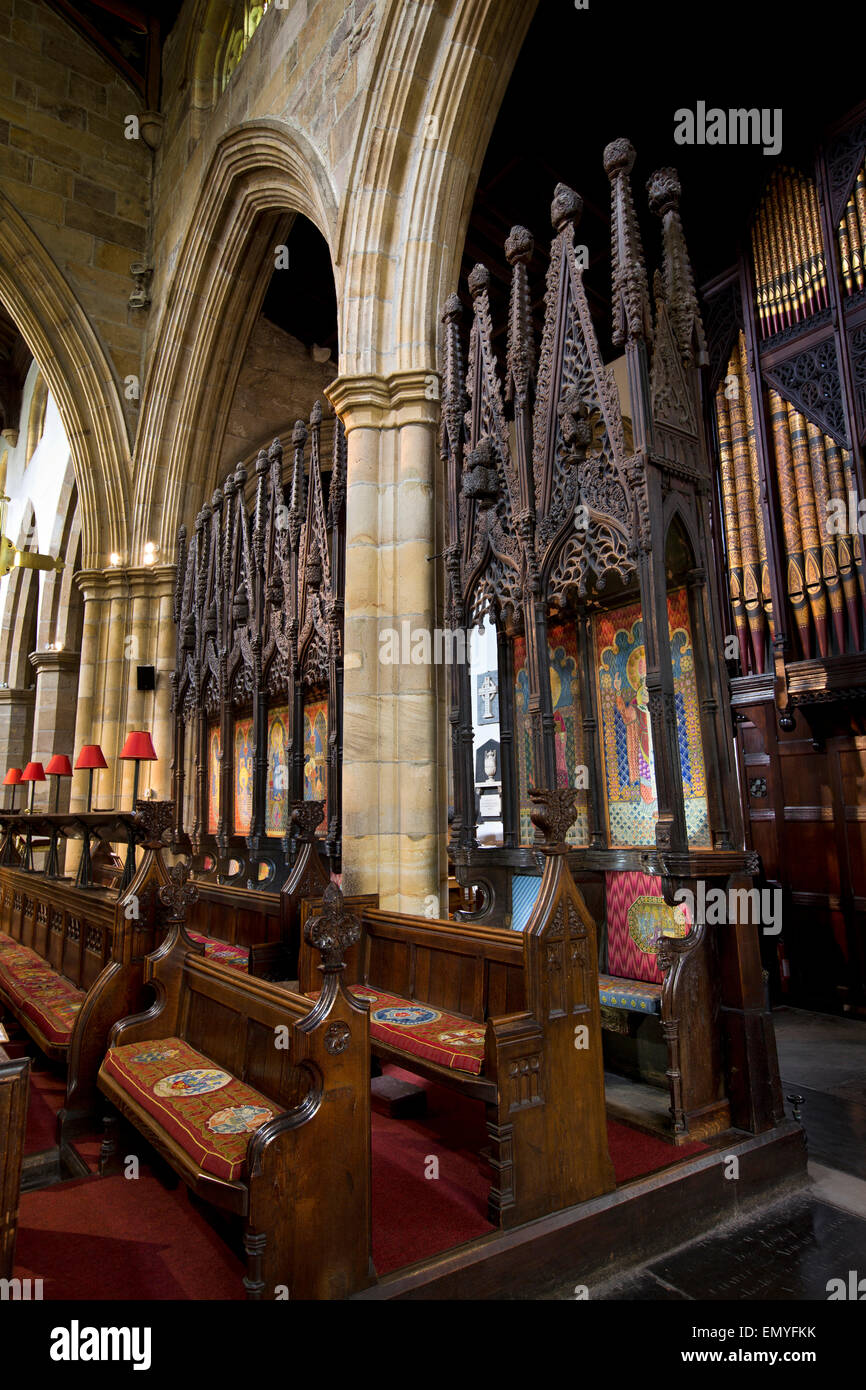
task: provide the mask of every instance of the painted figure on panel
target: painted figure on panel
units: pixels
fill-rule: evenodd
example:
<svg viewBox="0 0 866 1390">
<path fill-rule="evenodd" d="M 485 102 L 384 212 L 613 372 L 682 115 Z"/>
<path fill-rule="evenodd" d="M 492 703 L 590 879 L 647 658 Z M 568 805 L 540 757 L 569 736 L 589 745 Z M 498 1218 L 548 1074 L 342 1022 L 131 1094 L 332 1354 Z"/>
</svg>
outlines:
<svg viewBox="0 0 866 1390">
<path fill-rule="evenodd" d="M 221 753 L 221 735 L 219 725 L 215 724 L 211 726 L 208 732 L 208 832 L 217 833 L 220 807 L 220 775 Z"/>
<path fill-rule="evenodd" d="M 284 706 L 270 711 L 268 717 L 268 751 L 266 801 L 266 833 L 271 836 L 285 835 L 288 825 L 288 772 L 287 768 L 288 750 L 288 708 Z"/>
<path fill-rule="evenodd" d="M 632 696 L 623 695 L 622 671 L 617 668 L 613 673 L 613 684 L 616 695 L 616 706 L 625 726 L 627 752 L 630 781 L 639 785 L 641 799 L 646 803 L 651 803 L 655 798 L 653 783 L 653 768 L 646 681 L 646 660 L 643 645 L 632 650 L 626 666 L 626 679 Z"/>
<path fill-rule="evenodd" d="M 305 706 L 304 715 L 304 799 L 326 801 L 327 778 L 326 767 L 328 736 L 327 729 L 327 703 L 323 700 Z M 327 820 L 327 806 L 325 819 L 318 833 L 326 834 Z"/>
<path fill-rule="evenodd" d="M 252 814 L 253 766 L 253 753 L 251 740 L 252 718 L 238 719 L 235 725 L 235 758 L 234 762 L 235 776 L 235 833 L 244 834 L 249 832 Z"/>
</svg>

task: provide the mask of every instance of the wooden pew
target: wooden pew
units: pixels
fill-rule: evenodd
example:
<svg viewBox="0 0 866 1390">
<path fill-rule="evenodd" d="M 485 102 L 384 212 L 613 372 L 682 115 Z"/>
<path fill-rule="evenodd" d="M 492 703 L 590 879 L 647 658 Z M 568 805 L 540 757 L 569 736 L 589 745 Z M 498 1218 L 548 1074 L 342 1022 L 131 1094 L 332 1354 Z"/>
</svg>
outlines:
<svg viewBox="0 0 866 1390">
<path fill-rule="evenodd" d="M 249 1298 L 341 1299 L 373 1282 L 371 1247 L 369 1043 L 367 1007 L 346 991 L 342 982 L 344 950 L 361 934 L 358 919 L 342 910 L 339 888 L 330 884 L 326 913 L 308 923 L 308 941 L 321 957 L 317 1003 L 202 957 L 192 950 L 182 923 L 187 902 L 196 891 L 183 864 L 171 869 L 172 883 L 160 896 L 173 907 L 171 935 L 148 960 L 147 977 L 158 995 L 153 1008 L 115 1024 L 99 1077 L 100 1088 L 125 1119 L 137 1128 L 197 1195 L 244 1219 L 248 1273 L 243 1282 Z M 200 1094 L 170 1093 L 164 1079 L 191 1069 L 209 1072 L 222 1084 Z M 247 1128 L 237 1133 L 223 1132 L 214 1125 L 231 1125 L 244 1106 Z M 113 1165 L 116 1151 L 113 1136 L 103 1146 L 105 1172 Z"/>
<path fill-rule="evenodd" d="M 300 937 L 300 902 L 307 897 L 320 897 L 329 880 L 329 873 L 319 851 L 317 828 L 324 819 L 324 801 L 297 801 L 292 803 L 291 824 L 297 851 L 292 870 L 278 893 L 221 881 L 220 873 L 202 871 L 196 867 L 195 880 L 199 895 L 191 908 L 186 928 L 192 938 L 204 944 L 206 957 L 246 970 L 253 976 L 274 980 L 296 980 Z"/>
<path fill-rule="evenodd" d="M 348 982 L 371 1003 L 371 1049 L 375 1055 L 485 1102 L 494 1181 L 489 1200 L 490 1220 L 506 1228 L 610 1191 L 616 1185 L 607 1145 L 595 927 L 566 863 L 565 831 L 573 818 L 574 791 L 535 792 L 533 818 L 545 838 L 539 846 L 546 857 L 541 890 L 523 934 L 368 909 L 361 912 L 361 938 L 347 958 Z M 299 989 L 315 993 L 314 962 L 304 939 L 299 962 Z"/>
<path fill-rule="evenodd" d="M 13 1273 L 22 1164 L 28 1105 L 30 1058 L 10 1059 L 0 1045 L 0 1279 L 10 1279 Z"/>
<path fill-rule="evenodd" d="M 138 833 L 146 849 L 140 868 L 127 893 L 121 898 L 106 888 L 79 888 L 68 880 L 56 880 L 11 867 L 0 868 L 0 1001 L 47 1056 L 67 1063 L 66 1102 L 58 1117 L 58 1141 L 61 1145 L 91 1120 L 99 1098 L 95 1081 L 113 1023 L 141 1005 L 145 956 L 162 940 L 165 929 L 157 891 L 168 879 L 162 855 L 161 836 L 170 823 L 172 802 L 139 801 Z"/>
</svg>

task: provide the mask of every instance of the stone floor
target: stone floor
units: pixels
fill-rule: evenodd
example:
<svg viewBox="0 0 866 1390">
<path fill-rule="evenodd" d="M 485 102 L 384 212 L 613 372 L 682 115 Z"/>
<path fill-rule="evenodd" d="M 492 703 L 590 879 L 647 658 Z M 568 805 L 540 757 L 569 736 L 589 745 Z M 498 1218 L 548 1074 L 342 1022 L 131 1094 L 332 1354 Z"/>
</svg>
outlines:
<svg viewBox="0 0 866 1390">
<path fill-rule="evenodd" d="M 766 1208 L 759 1214 L 727 1225 L 613 1279 L 587 1286 L 592 1300 L 682 1301 L 686 1300 L 827 1301 L 829 1280 L 848 1277 L 851 1270 L 866 1277 L 866 1024 L 784 1007 L 774 1013 L 786 1110 L 790 1116 L 794 1107 L 789 1097 L 800 1097 L 800 1118 L 808 1137 L 810 1189 Z M 569 1283 L 548 1296 L 557 1299 L 575 1299 L 575 1285 Z"/>
</svg>

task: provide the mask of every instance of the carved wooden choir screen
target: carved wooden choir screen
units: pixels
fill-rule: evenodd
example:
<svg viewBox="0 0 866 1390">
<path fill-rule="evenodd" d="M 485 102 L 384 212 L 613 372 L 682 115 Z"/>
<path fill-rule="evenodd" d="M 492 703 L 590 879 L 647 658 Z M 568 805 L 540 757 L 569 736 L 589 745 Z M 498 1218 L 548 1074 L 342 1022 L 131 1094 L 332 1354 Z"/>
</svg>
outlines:
<svg viewBox="0 0 866 1390">
<path fill-rule="evenodd" d="M 506 357 L 502 374 L 494 354 L 488 270 L 477 265 L 468 279 L 474 312 L 464 370 L 460 298 L 451 295 L 444 310 L 442 447 L 448 479 L 447 620 L 451 627 L 473 627 L 488 613 L 497 627 L 505 853 L 528 841 L 529 785 L 577 785 L 579 814 L 570 840 L 594 853 L 648 847 L 660 854 L 738 845 L 718 608 L 709 548 L 711 477 L 702 424 L 699 369 L 705 355 L 703 332 L 678 209 L 680 187 L 674 170 L 661 170 L 648 181 L 650 206 L 662 221 L 663 266 L 654 279 L 652 307 L 629 176 L 636 156 L 626 140 L 607 146 L 604 163 L 612 188 L 613 342 L 624 349 L 629 388 L 620 396 L 614 370 L 601 356 L 574 241 L 582 199 L 564 184 L 555 190 L 543 333 L 538 354 L 531 321 L 528 267 L 534 243 L 526 228 L 514 227 L 504 248 L 512 270 Z M 477 850 L 469 673 L 459 662 L 450 669 L 454 799 L 451 850 L 462 879 Z"/>
<path fill-rule="evenodd" d="M 742 677 L 772 682 L 784 728 L 791 725 L 791 706 L 862 691 L 865 684 L 866 598 L 861 508 L 864 491 L 862 443 L 866 429 L 866 291 L 863 258 L 866 241 L 866 119 L 860 117 L 827 141 L 811 166 L 777 168 L 771 175 L 753 217 L 749 249 L 736 266 L 707 289 L 711 389 L 715 397 L 715 427 L 721 509 L 724 520 L 729 611 Z"/>
<path fill-rule="evenodd" d="M 240 464 L 197 516 L 191 539 L 183 526 L 179 533 L 175 603 L 177 659 L 173 676 L 174 784 L 179 834 L 187 835 L 201 867 L 214 868 L 220 878 L 243 880 L 253 886 L 279 887 L 292 856 L 291 802 L 306 799 L 326 802 L 325 818 L 319 832 L 332 867 L 338 868 L 341 850 L 342 630 L 345 575 L 345 433 L 339 420 L 325 423 L 334 433 L 330 477 L 321 468 L 322 410 L 316 402 L 308 426 L 296 421 L 288 491 L 283 480 L 283 451 L 279 439 L 257 455 L 251 498 L 246 470 Z"/>
</svg>

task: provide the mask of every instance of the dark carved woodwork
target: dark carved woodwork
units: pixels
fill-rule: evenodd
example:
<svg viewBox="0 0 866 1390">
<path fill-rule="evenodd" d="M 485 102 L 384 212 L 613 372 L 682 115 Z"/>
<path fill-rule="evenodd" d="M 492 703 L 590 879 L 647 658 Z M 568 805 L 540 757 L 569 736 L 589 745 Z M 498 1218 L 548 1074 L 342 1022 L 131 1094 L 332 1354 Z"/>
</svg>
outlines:
<svg viewBox="0 0 866 1390">
<path fill-rule="evenodd" d="M 285 882 L 298 848 L 291 830 L 278 837 L 267 830 L 268 710 L 286 706 L 289 744 L 284 768 L 287 806 L 304 798 L 303 706 L 312 695 L 328 699 L 328 738 L 326 761 L 328 823 L 318 843 L 333 869 L 339 870 L 341 847 L 342 687 L 342 638 L 345 574 L 345 435 L 339 419 L 333 423 L 333 452 L 327 503 L 321 465 L 322 409 L 316 402 L 308 424 L 295 422 L 288 480 L 284 480 L 283 453 L 279 439 L 257 456 L 250 500 L 246 470 L 240 465 L 199 513 L 190 539 L 184 526 L 179 531 L 174 611 L 177 630 L 176 668 L 173 674 L 175 835 L 179 846 L 192 846 L 196 876 L 214 883 L 274 892 Z M 252 718 L 251 820 L 246 834 L 235 829 L 233 762 L 234 720 L 239 713 Z M 209 824 L 208 734 L 216 724 L 220 733 L 219 814 L 215 828 Z M 188 754 L 194 770 L 191 795 L 185 787 Z M 185 806 L 191 806 L 190 824 L 185 824 Z"/>
<path fill-rule="evenodd" d="M 378 911 L 355 899 L 356 920 L 337 915 L 337 929 L 330 926 L 341 899 L 334 884 L 327 891 L 334 901 L 321 912 L 309 901 L 302 906 L 305 928 L 299 963 L 299 990 L 317 994 L 323 986 L 310 945 L 324 943 L 346 953 L 347 983 L 368 985 L 486 1025 L 484 1064 L 480 1075 L 451 1069 L 374 1040 L 373 1054 L 486 1103 L 494 1180 L 489 1199 L 489 1220 L 502 1227 L 512 1227 L 611 1190 L 616 1182 L 607 1149 L 595 924 L 570 873 L 560 833 L 568 823 L 560 794 L 539 793 L 539 817 L 549 829 L 543 845 L 545 863 L 539 897 L 525 932 L 518 934 L 489 927 Z"/>
<path fill-rule="evenodd" d="M 17 1230 L 19 1197 L 28 1105 L 30 1066 L 30 1058 L 9 1059 L 0 1046 L 0 1280 L 12 1279 L 13 1273 Z"/>
<path fill-rule="evenodd" d="M 467 355 L 464 359 L 460 300 L 451 295 L 443 310 L 442 456 L 448 485 L 448 543 L 445 554 L 447 623 L 468 629 L 488 615 L 498 631 L 499 691 L 514 690 L 513 641 L 519 633 L 525 644 L 533 778 L 549 795 L 583 799 L 584 844 L 568 847 L 568 864 L 577 877 L 635 867 L 659 874 L 665 898 L 701 879 L 723 885 L 755 868 L 743 851 L 723 644 L 722 604 L 710 538 L 718 526 L 700 378 L 709 354 L 679 213 L 680 185 L 675 170 L 661 169 L 647 183 L 649 206 L 661 222 L 662 261 L 650 285 L 630 183 L 635 154 L 628 140 L 615 140 L 603 153 L 611 188 L 613 342 L 624 351 L 629 393 L 621 398 L 612 367 L 602 360 L 574 239 L 582 203 L 573 189 L 558 184 L 551 209 L 553 229 L 541 343 L 534 343 L 527 268 L 534 244 L 526 228 L 514 227 L 504 249 L 512 277 L 504 371 L 493 350 L 489 271 L 478 265 L 468 279 L 474 308 Z M 753 1049 L 748 1076 L 725 1067 L 719 1010 L 727 1005 L 746 1030 L 742 990 L 754 982 L 733 971 L 720 975 L 719 951 L 748 953 L 746 943 L 719 943 L 713 930 L 701 926 L 663 952 L 662 1026 L 667 1043 L 673 1124 L 678 1139 L 726 1127 L 729 1101 L 773 1063 Z M 658 808 L 654 848 L 622 853 L 609 843 L 591 637 L 594 613 L 639 598 L 644 626 L 646 681 Z M 459 883 L 480 894 L 480 906 L 458 912 L 461 920 L 501 925 L 511 920 L 510 876 L 531 871 L 519 840 L 513 712 L 503 700 L 503 848 L 496 850 L 476 844 L 471 689 L 465 664 L 452 667 L 450 708 L 454 798 L 450 850 Z M 668 591 L 679 583 L 688 593 L 708 801 L 710 847 L 690 847 L 686 825 L 668 618 Z M 549 625 L 564 620 L 575 623 L 588 787 L 558 788 L 547 642 Z M 731 293 L 717 324 L 729 341 L 738 326 L 736 295 Z M 548 801 L 540 816 L 557 836 L 566 817 Z M 674 573 L 667 543 L 674 534 L 683 542 Z M 772 1105 L 753 1120 L 758 1129 L 774 1124 Z"/>
</svg>

